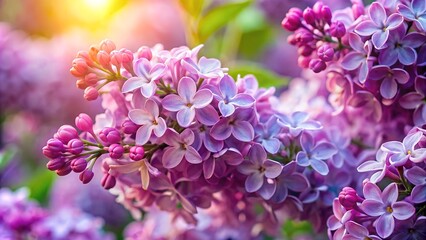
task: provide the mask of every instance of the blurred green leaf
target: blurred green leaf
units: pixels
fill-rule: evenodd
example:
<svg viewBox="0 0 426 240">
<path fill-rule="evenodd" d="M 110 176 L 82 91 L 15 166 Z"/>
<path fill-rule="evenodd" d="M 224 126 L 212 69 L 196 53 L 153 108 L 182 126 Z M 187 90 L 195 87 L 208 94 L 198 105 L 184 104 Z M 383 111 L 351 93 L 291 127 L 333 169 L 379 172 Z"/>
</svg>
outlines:
<svg viewBox="0 0 426 240">
<path fill-rule="evenodd" d="M 27 187 L 30 191 L 30 197 L 40 202 L 41 203 L 46 203 L 48 200 L 49 195 L 51 186 L 52 186 L 55 178 L 56 177 L 54 173 L 44 168 L 40 168 L 40 169 L 35 170 L 31 176 L 23 185 L 23 186 Z"/>
<path fill-rule="evenodd" d="M 179 0 L 179 2 L 180 4 L 187 13 L 194 17 L 198 17 L 201 13 L 203 8 L 204 2 L 204 0 Z"/>
<path fill-rule="evenodd" d="M 296 236 L 304 234 L 311 234 L 313 233 L 313 229 L 311 224 L 307 221 L 296 221 L 290 220 L 286 222 L 285 222 L 282 228 L 282 232 L 285 237 L 286 235 L 288 239 L 294 239 Z"/>
<path fill-rule="evenodd" d="M 0 170 L 7 166 L 7 165 L 15 154 L 16 153 L 15 149 L 11 148 L 8 148 L 4 150 L 4 151 L 0 153 Z"/>
<path fill-rule="evenodd" d="M 235 18 L 246 8 L 252 3 L 252 0 L 244 0 L 240 1 L 232 2 L 225 4 L 219 6 L 212 9 L 204 16 L 203 16 L 198 25 L 198 33 L 202 42 L 203 42 L 210 36 L 215 32 L 226 25 L 230 21 Z"/>
<path fill-rule="evenodd" d="M 238 75 L 244 76 L 249 74 L 253 74 L 256 78 L 258 80 L 260 88 L 261 87 L 272 87 L 272 86 L 276 87 L 285 86 L 287 85 L 289 81 L 287 78 L 280 76 L 269 70 L 268 70 L 261 66 L 253 63 L 252 64 L 240 65 L 238 65 L 231 67 L 228 73 L 233 77 L 236 79 Z"/>
</svg>

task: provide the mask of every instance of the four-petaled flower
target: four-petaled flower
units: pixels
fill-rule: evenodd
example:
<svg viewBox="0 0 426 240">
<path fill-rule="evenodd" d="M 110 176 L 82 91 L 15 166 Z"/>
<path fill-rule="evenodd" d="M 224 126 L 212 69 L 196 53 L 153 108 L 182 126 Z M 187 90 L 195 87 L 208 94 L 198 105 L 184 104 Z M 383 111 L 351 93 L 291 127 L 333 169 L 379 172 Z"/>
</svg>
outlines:
<svg viewBox="0 0 426 240">
<path fill-rule="evenodd" d="M 322 128 L 321 124 L 319 122 L 312 120 L 308 120 L 309 116 L 307 113 L 303 112 L 295 112 L 290 116 L 292 117 L 289 117 L 285 115 L 280 115 L 277 123 L 286 129 L 288 129 L 289 133 L 294 137 L 297 137 L 302 131 L 307 130 L 318 130 Z"/>
<path fill-rule="evenodd" d="M 423 133 L 419 131 L 419 132 L 412 133 L 408 135 L 404 138 L 402 143 L 398 141 L 390 141 L 382 144 L 381 149 L 391 155 L 390 156 L 389 161 L 391 165 L 397 166 L 401 166 L 405 164 L 409 160 L 416 163 L 422 162 L 426 154 L 426 148 L 422 148 L 414 149 L 417 144 L 423 137 Z"/>
<path fill-rule="evenodd" d="M 202 89 L 197 91 L 197 87 L 194 80 L 188 77 L 184 77 L 179 81 L 177 91 L 179 95 L 173 94 L 167 95 L 162 101 L 163 107 L 167 110 L 174 112 L 177 112 L 177 121 L 181 127 L 188 127 L 193 121 L 196 115 L 196 109 L 200 109 L 205 107 L 209 105 L 213 99 L 213 95 L 211 91 L 207 89 Z"/>
<path fill-rule="evenodd" d="M 426 2 L 423 0 L 412 0 L 410 6 L 408 6 L 401 4 L 398 5 L 398 10 L 399 12 L 404 18 L 414 22 L 417 28 L 421 30 L 426 31 Z"/>
<path fill-rule="evenodd" d="M 385 44 L 388 39 L 389 35 L 389 31 L 398 27 L 403 23 L 403 18 L 400 14 L 396 13 L 392 14 L 387 18 L 386 12 L 384 8 L 381 3 L 375 2 L 371 4 L 369 10 L 369 14 L 370 20 L 363 21 L 355 28 L 355 32 L 362 36 L 372 36 L 372 43 L 376 49 L 381 49 Z"/>
<path fill-rule="evenodd" d="M 417 76 L 415 80 L 415 87 L 416 91 L 414 92 L 410 92 L 404 95 L 400 98 L 399 102 L 402 107 L 406 109 L 415 109 L 413 115 L 413 120 L 416 126 L 421 126 L 426 123 L 426 106 L 425 108 L 426 103 L 425 98 L 426 100 L 426 77 L 424 76 Z"/>
<path fill-rule="evenodd" d="M 379 236 L 383 238 L 387 238 L 393 231 L 395 227 L 395 219 L 400 220 L 406 220 L 412 216 L 415 212 L 415 208 L 410 203 L 403 201 L 397 201 L 398 195 L 398 187 L 396 183 L 392 183 L 385 188 L 383 192 L 373 183 L 369 182 L 364 185 L 363 191 L 365 199 L 360 205 L 360 209 L 364 211 L 368 215 L 374 217 L 378 217 L 374 224 L 376 230 Z"/>
<path fill-rule="evenodd" d="M 154 100 L 148 99 L 145 104 L 144 109 L 134 109 L 129 112 L 129 117 L 131 121 L 138 125 L 142 125 L 137 131 L 135 140 L 137 145 L 143 145 L 148 142 L 151 136 L 152 132 L 158 137 L 163 136 L 167 129 L 166 121 L 160 116 L 159 108 L 157 104 Z"/>
<path fill-rule="evenodd" d="M 381 240 L 381 238 L 375 235 L 370 235 L 370 234 L 367 228 L 353 221 L 347 221 L 349 222 L 345 223 L 345 227 L 348 234 L 344 235 L 342 239 L 343 240 L 367 240 L 365 239 L 374 240 Z"/>
<path fill-rule="evenodd" d="M 387 156 L 388 154 L 380 149 L 379 149 L 376 154 L 376 160 L 369 160 L 365 162 L 358 166 L 357 170 L 360 172 L 366 172 L 373 171 L 375 172 L 371 175 L 370 180 L 372 183 L 376 183 L 382 180 L 385 175 L 387 170 L 386 163 Z"/>
<path fill-rule="evenodd" d="M 241 153 L 237 149 L 233 148 L 225 148 L 220 151 L 216 153 L 212 153 L 211 156 L 206 159 L 203 163 L 203 172 L 206 179 L 210 178 L 214 175 L 218 177 L 222 177 L 224 173 L 225 173 L 227 169 L 227 165 L 234 166 L 238 166 L 244 159 Z"/>
<path fill-rule="evenodd" d="M 398 84 L 404 84 L 408 82 L 410 77 L 408 73 L 404 70 L 400 68 L 395 68 L 391 69 L 390 67 L 383 65 L 377 65 L 372 68 L 368 76 L 372 80 L 382 80 L 380 88 L 380 92 L 383 97 L 387 99 L 391 99 L 395 97 L 398 91 Z"/>
<path fill-rule="evenodd" d="M 253 109 L 240 109 L 242 108 L 236 110 L 234 114 L 229 117 L 220 119 L 212 128 L 210 132 L 213 138 L 217 140 L 225 140 L 232 135 L 237 139 L 244 142 L 249 142 L 253 140 L 254 136 L 254 131 L 253 127 L 250 123 L 249 120 L 253 118 Z"/>
<path fill-rule="evenodd" d="M 308 133 L 303 133 L 300 139 L 301 146 L 303 150 L 299 152 L 296 156 L 296 160 L 297 164 L 304 167 L 311 166 L 316 171 L 322 175 L 327 175 L 329 171 L 328 165 L 323 161 L 329 159 L 338 152 L 335 146 L 330 143 L 326 142 L 319 143 L 318 145 L 315 145 L 313 137 Z"/>
<path fill-rule="evenodd" d="M 248 175 L 245 183 L 245 187 L 248 193 L 258 192 L 263 198 L 267 200 L 272 197 L 276 190 L 276 182 L 272 180 L 277 177 L 281 174 L 282 168 L 281 164 L 275 161 L 267 159 L 267 155 L 266 152 L 261 145 L 256 143 L 250 149 L 248 155 L 248 160 L 243 162 L 242 164 L 238 166 L 238 171 L 243 174 Z"/>
<path fill-rule="evenodd" d="M 221 64 L 219 60 L 218 59 L 202 57 L 199 59 L 198 64 L 194 62 L 193 58 L 187 57 L 181 60 L 181 62 L 183 67 L 189 72 L 196 75 L 201 78 L 213 78 L 222 77 L 223 75 L 223 71 L 228 69 L 225 68 L 221 68 Z"/>
<path fill-rule="evenodd" d="M 426 171 L 418 166 L 414 166 L 406 171 L 405 175 L 408 180 L 415 185 L 411 193 L 411 201 L 415 203 L 421 203 L 426 201 Z"/>
<path fill-rule="evenodd" d="M 257 135 L 257 136 L 255 140 L 261 144 L 265 149 L 268 153 L 275 154 L 277 153 L 281 145 L 281 143 L 279 139 L 278 140 L 278 135 L 281 131 L 281 127 L 278 123 L 278 118 L 274 115 L 267 120 L 265 124 L 263 124 L 259 123 L 256 127 L 255 131 Z"/>
<path fill-rule="evenodd" d="M 364 83 L 366 81 L 369 70 L 369 61 L 373 59 L 370 56 L 372 49 L 371 41 L 367 41 L 364 43 L 361 38 L 361 37 L 353 33 L 349 33 L 349 43 L 351 47 L 354 51 L 352 51 L 346 55 L 343 59 L 341 63 L 343 69 L 351 71 L 359 68 L 359 74 L 358 78 L 360 83 Z"/>
<path fill-rule="evenodd" d="M 137 76 L 138 77 L 132 77 L 125 81 L 122 88 L 122 92 L 126 93 L 134 90 L 140 87 L 141 92 L 144 97 L 149 98 L 155 94 L 157 87 L 155 81 L 161 78 L 166 69 L 165 65 L 161 63 L 157 63 L 153 64 L 148 60 L 144 58 L 139 58 L 134 64 L 134 70 Z"/>
<path fill-rule="evenodd" d="M 185 129 L 182 133 L 178 134 L 175 130 L 169 129 L 163 137 L 163 141 L 169 146 L 165 148 L 164 153 L 162 157 L 162 160 L 164 167 L 170 169 L 175 167 L 180 164 L 184 157 L 189 163 L 198 164 L 202 162 L 202 158 L 195 148 L 190 145 L 194 142 L 194 133 L 189 129 Z"/>
</svg>

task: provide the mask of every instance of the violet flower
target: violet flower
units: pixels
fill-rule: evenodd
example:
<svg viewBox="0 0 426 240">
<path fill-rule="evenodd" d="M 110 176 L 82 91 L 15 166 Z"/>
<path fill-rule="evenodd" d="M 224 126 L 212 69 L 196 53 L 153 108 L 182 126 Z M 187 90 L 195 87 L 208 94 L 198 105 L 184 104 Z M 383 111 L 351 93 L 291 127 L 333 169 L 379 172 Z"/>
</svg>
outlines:
<svg viewBox="0 0 426 240">
<path fill-rule="evenodd" d="M 263 198 L 267 200 L 272 197 L 276 190 L 276 182 L 271 180 L 279 176 L 282 170 L 281 164 L 275 161 L 267 159 L 267 155 L 265 151 L 261 145 L 256 143 L 250 149 L 248 156 L 248 160 L 243 162 L 242 164 L 238 166 L 238 171 L 245 175 L 248 175 L 245 183 L 245 187 L 246 191 L 250 193 L 254 192 L 258 192 Z"/>
<path fill-rule="evenodd" d="M 426 4 L 424 0 L 412 0 L 409 6 L 404 5 L 400 3 L 397 7 L 399 12 L 404 18 L 414 22 L 417 28 L 420 30 L 426 31 Z"/>
<path fill-rule="evenodd" d="M 396 229 L 393 235 L 391 240 L 413 240 L 411 239 L 417 240 L 426 239 L 426 217 L 424 216 L 420 216 L 416 218 L 412 218 L 399 223 L 399 227 Z"/>
<path fill-rule="evenodd" d="M 403 23 L 403 18 L 399 13 L 394 13 L 387 17 L 386 12 L 382 4 L 377 2 L 373 2 L 370 6 L 368 13 L 369 13 L 370 20 L 363 21 L 355 28 L 355 32 L 362 36 L 372 36 L 372 43 L 376 49 L 380 49 L 384 46 L 388 39 L 389 35 L 389 31 L 398 27 Z"/>
<path fill-rule="evenodd" d="M 372 50 L 372 46 L 370 41 L 363 42 L 360 36 L 353 33 L 349 33 L 349 43 L 351 47 L 354 51 L 349 52 L 343 59 L 341 63 L 343 69 L 351 71 L 359 68 L 359 74 L 358 78 L 360 83 L 365 83 L 369 70 L 369 63 L 368 63 L 371 59 L 370 55 Z"/>
<path fill-rule="evenodd" d="M 292 117 L 289 117 L 283 114 L 284 115 L 279 115 L 278 124 L 285 128 L 286 129 L 288 129 L 289 133 L 294 137 L 296 137 L 305 130 L 318 130 L 322 128 L 321 124 L 319 122 L 312 120 L 308 120 L 309 116 L 307 113 L 303 112 L 295 112 L 290 116 Z"/>
<path fill-rule="evenodd" d="M 278 118 L 274 115 L 267 120 L 265 124 L 260 123 L 256 126 L 255 131 L 257 136 L 255 140 L 261 144 L 265 149 L 268 153 L 275 154 L 277 153 L 281 145 L 281 141 L 277 138 L 279 133 L 281 132 L 281 128 L 279 124 L 277 124 L 277 122 Z"/>
<path fill-rule="evenodd" d="M 125 93 L 130 92 L 138 88 L 141 88 L 141 92 L 144 97 L 149 98 L 154 95 L 157 88 L 155 81 L 161 78 L 166 69 L 165 65 L 161 63 L 152 64 L 151 62 L 144 58 L 139 58 L 134 64 L 134 70 L 137 76 L 138 77 L 132 77 L 125 81 L 122 88 L 122 92 Z"/>
<path fill-rule="evenodd" d="M 390 66 L 394 64 L 399 60 L 399 62 L 405 65 L 410 65 L 416 62 L 417 57 L 417 53 L 415 48 L 419 47 L 425 43 L 426 39 L 425 35 L 417 32 L 413 32 L 406 34 L 407 27 L 405 25 L 401 25 L 401 26 L 392 31 L 387 42 L 386 47 L 379 52 L 378 60 L 380 64 Z"/>
<path fill-rule="evenodd" d="M 336 147 L 330 143 L 326 142 L 323 142 L 316 145 L 312 136 L 308 133 L 303 133 L 300 139 L 300 143 L 303 150 L 297 153 L 296 157 L 296 161 L 298 165 L 303 167 L 312 166 L 313 169 L 322 175 L 327 175 L 329 171 L 328 167 L 324 160 L 330 159 L 333 155 L 337 153 Z"/>
<path fill-rule="evenodd" d="M 219 60 L 212 58 L 201 57 L 198 62 L 198 64 L 194 62 L 192 58 L 187 57 L 183 59 L 182 59 L 181 63 L 183 67 L 184 68 L 189 72 L 196 75 L 201 78 L 213 78 L 222 77 L 223 75 L 223 70 L 227 70 L 223 68 L 221 68 L 221 63 Z"/>
<path fill-rule="evenodd" d="M 228 164 L 229 165 L 234 166 L 238 166 L 244 159 L 242 155 L 237 149 L 233 148 L 226 148 L 219 151 L 221 152 L 214 153 L 208 158 L 203 162 L 203 172 L 206 179 L 207 179 L 211 178 L 215 173 L 215 176 L 222 177 L 225 172 Z"/>
<path fill-rule="evenodd" d="M 219 88 L 220 96 L 218 96 L 219 100 L 219 104 L 218 105 L 220 113 L 225 117 L 227 117 L 233 114 L 235 110 L 235 107 L 241 107 L 245 108 L 250 107 L 254 104 L 255 100 L 251 95 L 244 93 L 237 93 L 237 87 L 235 82 L 230 75 L 226 75 L 219 81 Z"/>
<path fill-rule="evenodd" d="M 399 68 L 395 68 L 391 69 L 390 67 L 383 65 L 377 65 L 372 68 L 368 76 L 370 80 L 382 80 L 380 87 L 380 92 L 383 97 L 387 99 L 391 99 L 395 97 L 398 91 L 398 84 L 404 84 L 408 82 L 410 78 L 409 74 L 403 69 Z"/>
<path fill-rule="evenodd" d="M 211 91 L 207 89 L 202 89 L 197 91 L 197 87 L 194 80 L 188 77 L 184 77 L 179 81 L 177 91 L 179 95 L 173 94 L 167 95 L 162 101 L 163 107 L 167 110 L 174 112 L 177 112 L 177 120 L 180 126 L 184 127 L 188 127 L 193 121 L 195 117 L 196 113 L 196 109 L 200 109 L 205 107 L 209 105 L 213 98 Z"/>
<path fill-rule="evenodd" d="M 423 132 L 416 132 L 408 135 L 404 138 L 402 143 L 398 141 L 393 141 L 387 142 L 382 144 L 381 149 L 391 155 L 390 156 L 389 161 L 391 165 L 402 166 L 409 160 L 416 163 L 418 162 L 422 162 L 426 154 L 426 148 L 414 149 L 417 144 L 423 137 Z"/>
<path fill-rule="evenodd" d="M 424 76 L 417 76 L 415 80 L 415 87 L 416 91 L 414 92 L 410 92 L 404 95 L 400 98 L 399 102 L 402 107 L 406 109 L 414 109 L 413 118 L 414 124 L 417 126 L 421 126 L 426 123 L 426 108 L 425 106 L 426 102 L 423 100 L 426 99 L 426 77 Z"/>
<path fill-rule="evenodd" d="M 387 170 L 386 163 L 387 156 L 388 154 L 380 149 L 379 149 L 376 154 L 376 160 L 369 160 L 365 162 L 358 166 L 357 170 L 360 172 L 368 172 L 373 171 L 375 172 L 371 175 L 370 180 L 372 183 L 376 183 L 380 181 L 384 178 L 385 175 Z"/>
<path fill-rule="evenodd" d="M 303 174 L 296 172 L 297 164 L 293 161 L 290 162 L 283 167 L 280 175 L 276 179 L 277 188 L 274 195 L 270 199 L 276 203 L 280 203 L 284 201 L 287 197 L 289 193 L 289 190 L 296 192 L 301 192 L 309 187 L 309 182 Z"/>
<path fill-rule="evenodd" d="M 182 133 L 178 133 L 174 130 L 169 129 L 164 136 L 163 141 L 170 146 L 166 148 L 162 157 L 162 161 L 165 168 L 173 168 L 180 164 L 184 157 L 189 163 L 196 164 L 201 163 L 202 159 L 198 152 L 191 145 L 194 141 L 194 133 L 189 129 L 185 129 Z"/>
<path fill-rule="evenodd" d="M 334 240 L 338 240 L 342 239 L 345 233 L 345 223 L 352 219 L 353 215 L 354 215 L 353 210 L 351 210 L 347 211 L 341 204 L 337 198 L 335 199 L 334 199 L 332 204 L 333 214 L 327 220 L 327 226 L 329 230 L 334 231 L 335 231 L 332 238 Z"/>
<path fill-rule="evenodd" d="M 137 145 L 143 145 L 148 142 L 151 136 L 152 132 L 158 137 L 163 136 L 167 129 L 166 121 L 160 116 L 159 108 L 157 104 L 154 100 L 148 99 L 145 104 L 144 109 L 134 109 L 129 112 L 129 117 L 132 122 L 139 125 L 143 125 L 137 130 L 135 140 Z"/>
<path fill-rule="evenodd" d="M 378 217 L 374 225 L 377 232 L 380 237 L 385 238 L 391 235 L 395 227 L 395 219 L 400 220 L 405 220 L 411 217 L 415 213 L 415 209 L 410 203 L 403 201 L 397 201 L 398 197 L 398 187 L 396 183 L 392 183 L 385 188 L 383 192 L 374 184 L 369 182 L 365 184 L 363 189 L 365 200 L 361 203 L 360 208 L 368 215 L 374 217 Z"/>
<path fill-rule="evenodd" d="M 146 159 L 141 159 L 143 160 L 132 162 L 127 163 L 120 165 L 109 165 L 110 169 L 112 169 L 108 172 L 111 174 L 120 173 L 126 174 L 134 172 L 139 172 L 140 177 L 143 190 L 147 190 L 148 189 L 150 181 L 150 174 L 155 176 L 159 174 L 159 171 L 149 163 Z"/>
<path fill-rule="evenodd" d="M 426 202 L 426 171 L 418 166 L 415 166 L 411 168 L 407 170 L 406 169 L 405 175 L 408 180 L 409 181 L 413 184 L 415 185 L 411 193 L 411 201 L 414 203 L 419 203 Z"/>
<path fill-rule="evenodd" d="M 347 164 L 351 166 L 355 166 L 357 164 L 357 160 L 354 156 L 349 147 L 351 143 L 351 138 L 344 135 L 340 129 L 336 128 L 332 128 L 327 132 L 330 140 L 330 143 L 334 144 L 338 151 L 331 159 L 331 161 L 335 167 L 340 168 L 346 163 Z"/>
<path fill-rule="evenodd" d="M 367 228 L 353 221 L 348 221 L 350 222 L 345 223 L 345 227 L 348 234 L 344 235 L 342 239 L 343 240 L 363 240 L 367 239 L 374 240 L 381 240 L 381 238 L 375 235 L 370 235 L 370 234 Z"/>
<path fill-rule="evenodd" d="M 213 138 L 217 140 L 225 140 L 232 135 L 237 139 L 244 142 L 249 142 L 253 140 L 254 136 L 254 130 L 252 124 L 248 120 L 253 118 L 253 109 L 237 109 L 234 114 L 229 117 L 220 119 L 212 128 L 210 132 Z"/>
</svg>

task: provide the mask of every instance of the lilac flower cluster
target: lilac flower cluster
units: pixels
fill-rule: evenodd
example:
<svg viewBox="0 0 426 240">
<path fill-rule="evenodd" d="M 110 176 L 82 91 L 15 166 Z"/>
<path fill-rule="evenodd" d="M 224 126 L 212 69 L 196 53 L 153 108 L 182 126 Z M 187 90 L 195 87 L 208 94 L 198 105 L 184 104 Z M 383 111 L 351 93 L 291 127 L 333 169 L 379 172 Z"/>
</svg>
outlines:
<svg viewBox="0 0 426 240">
<path fill-rule="evenodd" d="M 201 46 L 191 49 L 180 47 L 167 51 L 158 46 L 154 48 L 142 47 L 134 54 L 125 49 L 117 51 L 111 41 L 103 41 L 99 47 L 92 47 L 89 52 L 80 52 L 73 64 L 72 73 L 79 76 L 78 85 L 84 87 L 86 99 L 90 100 L 102 96 L 105 113 L 96 116 L 96 124 L 87 114 L 80 114 L 75 121 L 76 128 L 68 125 L 62 126 L 42 150 L 50 160 L 46 166 L 60 176 L 75 172 L 80 173 L 80 180 L 84 183 L 90 182 L 94 175 L 93 168 L 96 161 L 102 161 L 102 186 L 118 196 L 117 200 L 130 210 L 135 218 L 141 218 L 141 211 L 149 211 L 153 205 L 172 214 L 174 219 L 182 219 L 192 224 L 198 220 L 193 216 L 201 209 L 208 209 L 219 199 L 224 199 L 226 207 L 236 203 L 226 195 L 237 196 L 244 201 L 252 199 L 251 203 L 241 211 L 246 215 L 251 215 L 256 205 L 267 206 L 262 218 L 253 218 L 257 221 L 274 221 L 274 212 L 287 206 L 297 206 L 297 212 L 301 212 L 305 204 L 313 203 L 320 195 L 312 196 L 311 192 L 315 179 L 307 180 L 313 176 L 327 176 L 334 164 L 330 162 L 338 155 L 346 156 L 344 151 L 339 149 L 339 142 L 333 143 L 319 122 L 311 120 L 305 112 L 282 113 L 272 106 L 278 101 L 273 95 L 274 89 L 259 88 L 257 81 L 253 76 L 238 77 L 237 82 L 226 73 L 219 60 L 197 56 Z M 97 81 L 88 82 L 89 75 Z"/>
<path fill-rule="evenodd" d="M 63 209 L 59 211 L 51 212 L 38 206 L 38 204 L 28 199 L 28 191 L 22 188 L 14 192 L 8 189 L 4 188 L 0 190 L 0 239 L 39 239 L 54 240 L 77 239 L 113 239 L 112 235 L 104 234 L 102 230 L 103 224 L 101 219 L 94 218 L 90 215 L 84 214 L 75 209 Z"/>
<path fill-rule="evenodd" d="M 364 8 L 362 1 L 352 0 L 353 7 L 332 12 L 327 6 L 320 2 L 316 3 L 313 8 L 307 8 L 303 11 L 296 8 L 290 9 L 282 23 L 283 27 L 288 30 L 294 32 L 289 38 L 289 42 L 298 47 L 299 57 L 299 65 L 304 68 L 309 68 L 316 72 L 326 71 L 328 88 L 334 99 L 338 99 L 334 104 L 336 109 L 343 109 L 347 107 L 370 109 L 377 119 L 381 119 L 386 111 L 404 112 L 412 115 L 414 124 L 418 126 L 423 125 L 426 121 L 423 112 L 423 88 L 426 60 L 426 39 L 425 18 L 426 6 L 423 0 L 399 1 L 377 1 Z"/>
<path fill-rule="evenodd" d="M 375 160 L 368 160 L 358 166 L 358 171 L 371 173 L 363 182 L 362 194 L 358 194 L 352 187 L 345 187 L 333 202 L 333 215 L 328 219 L 329 237 L 335 239 L 362 239 L 366 238 L 375 239 L 423 239 L 426 235 L 426 219 L 425 215 L 426 197 L 426 167 L 425 163 L 426 155 L 426 138 L 424 129 L 413 128 L 402 141 L 391 141 L 383 143 L 377 153 Z M 378 186 L 386 186 L 382 191 Z"/>
</svg>

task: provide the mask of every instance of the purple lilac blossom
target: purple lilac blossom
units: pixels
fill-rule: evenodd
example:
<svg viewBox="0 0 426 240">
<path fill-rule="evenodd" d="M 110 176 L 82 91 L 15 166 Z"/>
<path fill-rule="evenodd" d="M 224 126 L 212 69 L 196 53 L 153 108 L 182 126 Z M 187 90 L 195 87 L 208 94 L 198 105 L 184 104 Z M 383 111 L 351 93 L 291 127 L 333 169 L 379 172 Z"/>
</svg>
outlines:
<svg viewBox="0 0 426 240">
<path fill-rule="evenodd" d="M 422 131 L 407 135 L 403 140 L 402 143 L 398 141 L 392 141 L 384 143 L 381 148 L 385 152 L 387 152 L 390 156 L 389 161 L 391 165 L 400 166 L 405 164 L 407 160 L 414 162 L 422 162 L 426 154 L 426 149 L 422 148 L 415 149 L 415 147 L 418 143 L 423 137 Z"/>
<path fill-rule="evenodd" d="M 426 5 L 424 1 L 420 0 L 412 0 L 409 5 L 409 6 L 402 4 L 398 4 L 397 7 L 400 14 L 406 19 L 414 22 L 417 28 L 426 31 Z"/>
</svg>

